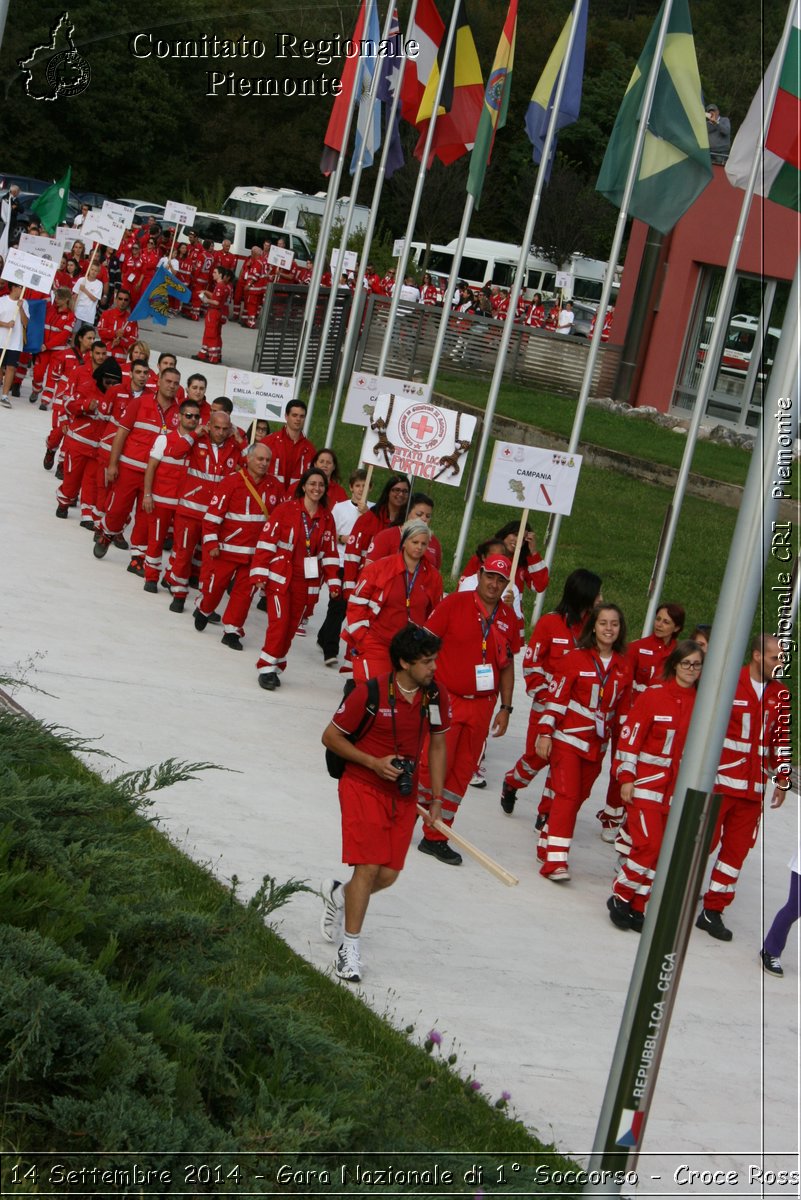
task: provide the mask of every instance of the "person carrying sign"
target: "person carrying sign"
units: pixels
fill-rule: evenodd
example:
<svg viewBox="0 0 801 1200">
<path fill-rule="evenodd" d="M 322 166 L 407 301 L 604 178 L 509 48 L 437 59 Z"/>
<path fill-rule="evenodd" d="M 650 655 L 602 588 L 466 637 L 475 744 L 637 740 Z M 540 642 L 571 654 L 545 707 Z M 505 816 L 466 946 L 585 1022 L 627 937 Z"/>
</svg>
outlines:
<svg viewBox="0 0 801 1200">
<path fill-rule="evenodd" d="M 362 972 L 360 934 L 372 894 L 392 886 L 403 868 L 417 818 L 418 776 L 423 748 L 426 742 L 432 795 L 425 824 L 440 819 L 446 766 L 446 737 L 449 726 L 449 696 L 445 687 L 434 679 L 440 639 L 417 626 L 409 625 L 395 635 L 390 645 L 391 671 L 377 679 L 377 700 L 372 721 L 368 715 L 369 685 L 357 684 L 340 706 L 321 737 L 324 745 L 346 762 L 338 784 L 342 822 L 342 859 L 354 868 L 347 884 L 331 878 L 322 885 L 323 911 L 321 931 L 326 940 L 339 944 L 334 964 L 336 975 L 347 982 L 359 983 Z"/>
</svg>

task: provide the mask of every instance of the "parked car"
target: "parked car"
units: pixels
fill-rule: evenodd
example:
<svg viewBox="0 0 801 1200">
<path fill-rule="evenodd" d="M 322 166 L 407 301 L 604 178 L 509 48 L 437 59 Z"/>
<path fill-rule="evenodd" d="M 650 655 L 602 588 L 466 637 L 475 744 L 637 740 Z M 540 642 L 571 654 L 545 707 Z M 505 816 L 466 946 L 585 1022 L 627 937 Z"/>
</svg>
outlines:
<svg viewBox="0 0 801 1200">
<path fill-rule="evenodd" d="M 572 301 L 573 306 L 574 320 L 572 330 L 572 334 L 580 337 L 589 338 L 593 319 L 596 311 L 596 306 L 579 301 Z"/>
<path fill-rule="evenodd" d="M 33 204 L 43 192 L 39 191 L 34 192 L 21 189 L 19 193 L 19 219 L 18 223 L 22 223 L 37 216 L 31 210 Z M 69 199 L 63 223 L 71 225 L 81 210 L 80 202 Z"/>
<path fill-rule="evenodd" d="M 116 203 L 128 206 L 134 209 L 133 225 L 138 226 L 144 225 L 149 215 L 153 215 L 159 222 L 163 221 L 165 209 L 164 205 L 131 198 L 119 198 Z"/>
<path fill-rule="evenodd" d="M 112 199 L 107 195 L 91 191 L 81 191 L 76 194 L 81 204 L 89 204 L 92 209 L 101 210 L 105 201 Z"/>
</svg>

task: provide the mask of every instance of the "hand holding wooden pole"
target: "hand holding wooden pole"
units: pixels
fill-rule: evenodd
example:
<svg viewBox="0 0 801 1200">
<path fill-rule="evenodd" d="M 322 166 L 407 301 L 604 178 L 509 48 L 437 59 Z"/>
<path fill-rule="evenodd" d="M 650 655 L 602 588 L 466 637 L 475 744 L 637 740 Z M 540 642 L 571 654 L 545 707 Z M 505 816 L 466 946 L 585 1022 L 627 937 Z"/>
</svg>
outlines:
<svg viewBox="0 0 801 1200">
<path fill-rule="evenodd" d="M 511 887 L 519 884 L 519 879 L 508 871 L 493 859 L 440 820 L 435 820 L 432 827 L 444 835 L 451 842 L 473 858 L 488 871 L 507 886 Z M 427 810 L 418 804 L 416 809 L 423 818 L 428 816 Z"/>
</svg>

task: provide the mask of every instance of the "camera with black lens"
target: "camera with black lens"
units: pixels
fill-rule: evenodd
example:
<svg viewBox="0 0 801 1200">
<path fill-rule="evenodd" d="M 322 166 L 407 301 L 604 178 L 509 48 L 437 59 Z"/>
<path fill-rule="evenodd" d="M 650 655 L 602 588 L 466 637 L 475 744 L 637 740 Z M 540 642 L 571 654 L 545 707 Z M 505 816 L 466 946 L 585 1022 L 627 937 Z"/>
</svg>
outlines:
<svg viewBox="0 0 801 1200">
<path fill-rule="evenodd" d="M 411 795 L 413 788 L 413 782 L 415 767 L 415 760 L 404 757 L 396 757 L 391 760 L 391 765 L 402 773 L 395 779 L 400 795 L 405 797 Z"/>
</svg>

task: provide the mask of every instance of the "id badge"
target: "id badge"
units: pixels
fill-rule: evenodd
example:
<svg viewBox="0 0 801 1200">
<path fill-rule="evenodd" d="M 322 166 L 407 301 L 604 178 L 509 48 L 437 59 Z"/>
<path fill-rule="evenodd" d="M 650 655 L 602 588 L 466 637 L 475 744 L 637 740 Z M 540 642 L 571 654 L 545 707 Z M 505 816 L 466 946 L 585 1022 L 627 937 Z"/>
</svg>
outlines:
<svg viewBox="0 0 801 1200">
<path fill-rule="evenodd" d="M 304 557 L 304 579 L 319 579 L 319 565 L 317 557 Z"/>
<path fill-rule="evenodd" d="M 604 717 L 596 715 L 595 720 L 596 733 L 601 740 L 603 740 L 607 737 L 606 728 L 606 722 Z"/>
<path fill-rule="evenodd" d="M 491 692 L 495 690 L 493 666 L 490 664 L 477 664 L 475 668 L 476 688 L 476 692 Z"/>
<path fill-rule="evenodd" d="M 429 707 L 429 713 L 430 723 L 434 725 L 441 725 L 441 719 L 440 710 L 438 704 L 431 704 Z"/>
</svg>

